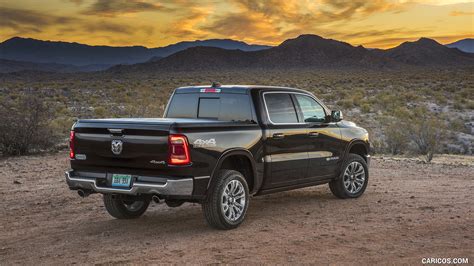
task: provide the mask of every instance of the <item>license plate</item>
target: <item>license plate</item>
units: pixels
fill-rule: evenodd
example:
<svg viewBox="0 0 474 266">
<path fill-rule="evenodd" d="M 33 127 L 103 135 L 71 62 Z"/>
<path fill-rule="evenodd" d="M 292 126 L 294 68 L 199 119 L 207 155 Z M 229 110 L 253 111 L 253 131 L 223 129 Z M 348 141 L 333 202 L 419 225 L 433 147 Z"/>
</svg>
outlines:
<svg viewBox="0 0 474 266">
<path fill-rule="evenodd" d="M 113 174 L 112 177 L 112 186 L 117 187 L 130 187 L 131 181 L 131 175 L 117 174 Z"/>
</svg>

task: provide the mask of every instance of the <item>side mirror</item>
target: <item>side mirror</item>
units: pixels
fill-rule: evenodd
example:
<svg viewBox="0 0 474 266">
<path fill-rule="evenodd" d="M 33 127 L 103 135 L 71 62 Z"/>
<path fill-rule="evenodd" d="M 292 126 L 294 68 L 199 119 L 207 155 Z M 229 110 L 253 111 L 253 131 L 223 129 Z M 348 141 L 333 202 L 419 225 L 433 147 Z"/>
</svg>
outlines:
<svg viewBox="0 0 474 266">
<path fill-rule="evenodd" d="M 337 111 L 331 111 L 331 122 L 338 122 L 342 120 L 343 119 L 343 115 L 341 111 L 339 110 L 335 110 Z"/>
</svg>

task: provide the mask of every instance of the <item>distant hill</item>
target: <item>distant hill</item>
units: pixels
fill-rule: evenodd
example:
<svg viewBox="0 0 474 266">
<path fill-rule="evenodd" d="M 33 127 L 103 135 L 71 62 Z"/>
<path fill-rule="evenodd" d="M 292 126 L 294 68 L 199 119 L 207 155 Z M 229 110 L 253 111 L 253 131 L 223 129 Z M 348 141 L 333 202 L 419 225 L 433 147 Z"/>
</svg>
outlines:
<svg viewBox="0 0 474 266">
<path fill-rule="evenodd" d="M 383 68 L 396 69 L 409 66 L 428 67 L 441 67 L 474 66 L 473 55 L 462 52 L 456 49 L 448 48 L 431 39 L 423 38 L 414 42 L 406 42 L 397 47 L 386 50 L 375 49 L 371 51 L 361 46 L 355 47 L 347 43 L 325 38 L 315 35 L 302 35 L 294 39 L 286 40 L 278 46 L 264 50 L 248 52 L 207 47 L 198 47 L 190 48 L 161 59 L 146 63 L 127 66 L 114 66 L 110 71 L 126 72 L 131 71 L 139 71 L 143 72 L 183 70 L 189 71 L 194 70 L 203 70 L 249 68 L 275 68 L 279 69 L 298 68 Z"/>
<path fill-rule="evenodd" d="M 474 66 L 474 55 L 463 52 L 457 49 L 445 47 L 434 40 L 427 38 L 421 38 L 417 41 L 413 42 L 405 42 L 394 48 L 386 50 L 373 50 L 374 53 L 404 64 L 419 66 L 465 66 L 467 65 Z"/>
<path fill-rule="evenodd" d="M 98 71 L 106 69 L 110 67 L 110 65 L 91 65 L 79 66 L 63 64 L 51 63 L 39 63 L 23 61 L 8 60 L 4 59 L 0 59 L 0 73 L 9 73 L 21 71 L 30 71 L 53 72 L 71 73 L 74 72 L 89 72 Z"/>
<path fill-rule="evenodd" d="M 163 47 L 153 49 L 155 52 L 155 56 L 166 57 L 177 52 L 190 48 L 195 47 L 213 47 L 231 50 L 253 51 L 257 51 L 266 49 L 271 48 L 271 46 L 261 45 L 250 45 L 244 42 L 227 39 L 208 39 L 210 40 L 205 40 L 187 41 L 181 42 Z"/>
<path fill-rule="evenodd" d="M 260 56 L 258 64 L 268 67 L 278 68 L 282 66 L 285 67 L 315 67 L 319 68 L 330 67 L 342 68 L 358 66 L 369 67 L 387 67 L 389 62 L 384 58 L 372 53 L 367 49 L 361 46 L 355 47 L 347 43 L 331 39 L 326 39 L 316 35 L 302 35 L 293 39 L 289 39 L 285 41 L 278 46 L 270 49 L 259 52 Z"/>
<path fill-rule="evenodd" d="M 470 38 L 466 38 L 468 39 L 463 39 L 446 45 L 447 47 L 452 48 L 456 48 L 464 52 L 469 53 L 474 53 L 474 39 Z"/>
<path fill-rule="evenodd" d="M 171 54 L 191 47 L 202 46 L 208 46 L 217 47 L 225 49 L 240 49 L 246 51 L 253 51 L 267 48 L 270 46 L 254 45 L 250 45 L 243 42 L 225 39 L 217 39 L 182 42 L 164 47 L 154 48 L 148 48 L 140 46 L 121 47 L 101 46 L 93 46 L 76 43 L 49 41 L 45 41 L 27 38 L 15 37 L 0 43 L 0 59 L 4 59 L 40 63 L 53 63 L 75 65 L 77 66 L 97 64 L 104 65 L 131 64 L 145 62 L 154 57 L 165 57 Z"/>
</svg>

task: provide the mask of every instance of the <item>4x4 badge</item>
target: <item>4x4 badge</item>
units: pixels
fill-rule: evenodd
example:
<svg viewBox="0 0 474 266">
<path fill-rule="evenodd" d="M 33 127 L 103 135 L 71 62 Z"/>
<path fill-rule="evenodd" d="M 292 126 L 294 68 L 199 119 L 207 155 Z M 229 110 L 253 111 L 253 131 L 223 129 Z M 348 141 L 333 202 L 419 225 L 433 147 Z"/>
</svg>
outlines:
<svg viewBox="0 0 474 266">
<path fill-rule="evenodd" d="M 111 150 L 113 153 L 113 154 L 117 155 L 121 154 L 123 147 L 123 142 L 120 140 L 112 140 L 111 146 Z"/>
</svg>

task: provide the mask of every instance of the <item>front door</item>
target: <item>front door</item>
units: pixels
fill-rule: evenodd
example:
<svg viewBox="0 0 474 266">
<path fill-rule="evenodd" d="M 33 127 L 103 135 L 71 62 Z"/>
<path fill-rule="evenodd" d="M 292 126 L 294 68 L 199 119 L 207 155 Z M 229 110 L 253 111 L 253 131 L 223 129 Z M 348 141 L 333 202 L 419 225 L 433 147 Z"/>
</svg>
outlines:
<svg viewBox="0 0 474 266">
<path fill-rule="evenodd" d="M 326 179 L 334 177 L 338 170 L 339 163 L 342 157 L 341 151 L 340 130 L 335 123 L 331 123 L 327 121 L 328 115 L 323 107 L 312 96 L 301 94 L 295 94 L 294 97 L 298 112 L 307 126 L 307 147 L 309 162 L 308 171 L 306 175 L 308 179 Z"/>
</svg>

